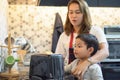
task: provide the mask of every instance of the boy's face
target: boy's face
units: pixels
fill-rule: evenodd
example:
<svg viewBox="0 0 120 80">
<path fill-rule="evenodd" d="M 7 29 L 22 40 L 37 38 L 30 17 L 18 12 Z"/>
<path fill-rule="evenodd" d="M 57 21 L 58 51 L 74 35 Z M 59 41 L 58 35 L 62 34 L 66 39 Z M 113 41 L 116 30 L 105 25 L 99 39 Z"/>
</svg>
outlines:
<svg viewBox="0 0 120 80">
<path fill-rule="evenodd" d="M 91 48 L 88 48 L 87 50 L 87 44 L 86 46 L 85 42 L 80 39 L 76 39 L 75 41 L 74 54 L 76 58 L 81 59 L 87 59 L 90 55 L 92 51 L 91 52 Z"/>
</svg>

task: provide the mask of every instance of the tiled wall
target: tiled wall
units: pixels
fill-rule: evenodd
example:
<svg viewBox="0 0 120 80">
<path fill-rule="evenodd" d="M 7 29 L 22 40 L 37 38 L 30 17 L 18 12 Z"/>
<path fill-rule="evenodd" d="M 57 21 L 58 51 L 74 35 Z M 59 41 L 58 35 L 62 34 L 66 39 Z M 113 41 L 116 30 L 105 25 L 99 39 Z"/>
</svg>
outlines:
<svg viewBox="0 0 120 80">
<path fill-rule="evenodd" d="M 7 0 L 10 5 L 37 5 L 37 4 L 39 0 Z"/>
<path fill-rule="evenodd" d="M 49 7 L 28 6 L 27 4 L 27 6 L 21 5 L 10 5 L 9 8 L 9 19 L 8 17 L 9 25 L 9 30 L 12 34 L 13 37 L 23 36 L 31 41 L 31 42 L 35 47 L 38 53 L 43 52 L 49 50 L 51 50 L 51 46 L 52 38 L 53 29 L 55 17 L 56 12 L 58 12 L 61 14 L 59 15 L 64 15 L 63 19 L 65 18 L 66 12 L 66 8 L 62 7 L 61 8 Z M 61 11 L 63 10 L 64 12 Z"/>
<path fill-rule="evenodd" d="M 93 7 L 95 8 L 90 8 L 90 10 L 92 18 L 93 23 L 91 24 L 96 25 L 97 25 L 101 27 L 103 27 L 107 25 L 112 25 L 110 26 L 115 25 L 113 26 L 117 25 L 120 25 L 120 17 L 119 12 L 120 14 L 120 8 L 112 8 L 108 7 L 110 8 L 103 7 L 105 8 L 101 8 Z"/>
<path fill-rule="evenodd" d="M 8 8 L 9 15 L 8 13 L 9 17 L 8 18 L 9 30 L 12 34 L 13 37 L 16 37 L 23 36 L 31 41 L 31 42 L 35 48 L 36 49 L 36 53 L 42 53 L 42 52 L 51 50 L 52 36 L 54 24 L 55 17 L 55 13 L 58 12 L 61 16 L 64 24 L 64 21 L 65 23 L 67 8 L 65 7 L 45 7 L 47 6 L 42 7 L 38 6 L 22 5 L 9 5 L 9 10 Z M 106 25 L 120 25 L 120 17 L 119 12 L 120 14 L 120 8 L 94 8 L 90 7 L 90 10 L 93 22 L 93 25 L 97 25 L 101 27 L 105 26 Z"/>
</svg>

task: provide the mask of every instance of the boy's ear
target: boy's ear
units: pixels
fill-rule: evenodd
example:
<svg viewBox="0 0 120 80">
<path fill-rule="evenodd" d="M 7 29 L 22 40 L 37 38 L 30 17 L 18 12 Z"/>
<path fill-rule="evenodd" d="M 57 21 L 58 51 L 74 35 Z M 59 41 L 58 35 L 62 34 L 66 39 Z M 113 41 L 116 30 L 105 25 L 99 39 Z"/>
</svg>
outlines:
<svg viewBox="0 0 120 80">
<path fill-rule="evenodd" d="M 91 55 L 93 53 L 94 49 L 95 48 L 91 47 L 89 49 L 88 47 L 89 55 Z"/>
</svg>

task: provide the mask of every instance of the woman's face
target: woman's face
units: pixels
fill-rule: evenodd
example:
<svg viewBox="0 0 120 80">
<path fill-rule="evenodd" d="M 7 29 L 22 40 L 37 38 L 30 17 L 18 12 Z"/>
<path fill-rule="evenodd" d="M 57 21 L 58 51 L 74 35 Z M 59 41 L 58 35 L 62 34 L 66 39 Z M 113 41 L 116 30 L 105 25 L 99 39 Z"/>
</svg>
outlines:
<svg viewBox="0 0 120 80">
<path fill-rule="evenodd" d="M 73 26 L 79 26 L 81 23 L 83 19 L 83 15 L 80 10 L 79 7 L 80 6 L 76 3 L 71 3 L 73 4 L 70 4 L 68 12 L 68 16 L 70 21 Z"/>
</svg>

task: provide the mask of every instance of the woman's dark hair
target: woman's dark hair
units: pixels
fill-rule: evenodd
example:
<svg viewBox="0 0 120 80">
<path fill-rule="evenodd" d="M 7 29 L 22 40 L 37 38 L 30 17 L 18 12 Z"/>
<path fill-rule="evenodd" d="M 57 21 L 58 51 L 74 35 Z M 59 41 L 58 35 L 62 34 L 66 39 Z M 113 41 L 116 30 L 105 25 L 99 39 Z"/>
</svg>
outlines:
<svg viewBox="0 0 120 80">
<path fill-rule="evenodd" d="M 94 35 L 90 34 L 79 34 L 76 38 L 76 39 L 80 39 L 80 40 L 84 41 L 87 46 L 87 49 L 91 47 L 95 48 L 93 49 L 95 50 L 91 53 L 91 57 L 92 56 L 96 53 L 99 48 L 99 44 L 97 39 Z"/>
</svg>

